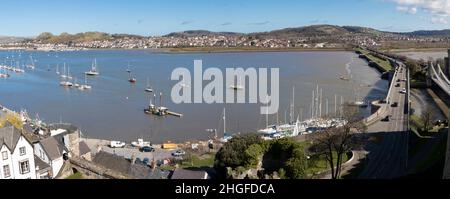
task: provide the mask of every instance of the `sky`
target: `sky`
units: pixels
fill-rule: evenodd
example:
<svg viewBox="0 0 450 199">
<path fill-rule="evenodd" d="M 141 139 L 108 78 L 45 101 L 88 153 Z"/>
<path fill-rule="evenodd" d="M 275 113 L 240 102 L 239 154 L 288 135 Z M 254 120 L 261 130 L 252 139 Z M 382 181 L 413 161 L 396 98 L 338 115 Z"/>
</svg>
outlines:
<svg viewBox="0 0 450 199">
<path fill-rule="evenodd" d="M 450 0 L 0 0 L 0 35 L 17 36 L 36 36 L 43 32 L 50 32 L 58 35 L 63 32 L 74 33 L 90 31 L 98 31 L 112 33 L 120 33 L 135 34 L 147 36 L 157 36 L 179 31 L 192 30 L 202 30 L 240 32 L 259 32 L 291 27 L 298 27 L 317 24 L 348 25 L 369 27 L 385 31 L 404 32 L 418 30 L 450 29 Z"/>
</svg>

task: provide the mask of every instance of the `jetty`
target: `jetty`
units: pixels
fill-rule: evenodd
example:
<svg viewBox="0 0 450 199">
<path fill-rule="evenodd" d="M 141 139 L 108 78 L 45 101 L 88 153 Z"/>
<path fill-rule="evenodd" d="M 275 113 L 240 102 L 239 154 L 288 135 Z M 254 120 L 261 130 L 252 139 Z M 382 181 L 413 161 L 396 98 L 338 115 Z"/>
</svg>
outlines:
<svg viewBox="0 0 450 199">
<path fill-rule="evenodd" d="M 169 110 L 169 108 L 163 106 L 162 103 L 162 98 L 163 94 L 161 92 L 160 95 L 160 105 L 159 107 L 154 104 L 153 105 L 152 99 L 150 99 L 150 103 L 147 109 L 143 109 L 145 113 L 150 115 L 150 114 L 163 117 L 164 116 L 168 116 L 183 117 L 183 114 L 174 112 Z M 156 96 L 154 93 L 154 101 L 156 101 Z"/>
</svg>

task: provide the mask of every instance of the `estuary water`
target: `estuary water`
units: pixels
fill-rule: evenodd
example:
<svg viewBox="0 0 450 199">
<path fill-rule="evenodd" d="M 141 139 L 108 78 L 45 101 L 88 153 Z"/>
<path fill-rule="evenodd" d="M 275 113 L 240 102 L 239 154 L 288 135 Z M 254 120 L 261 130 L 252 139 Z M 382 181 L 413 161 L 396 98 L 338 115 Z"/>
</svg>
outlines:
<svg viewBox="0 0 450 199">
<path fill-rule="evenodd" d="M 280 69 L 280 110 L 278 114 L 270 115 L 269 120 L 270 124 L 289 120 L 289 111 L 292 98 L 292 88 L 295 87 L 295 116 L 305 120 L 309 117 L 313 90 L 319 86 L 323 91 L 323 115 L 326 111 L 326 99 L 328 99 L 328 114 L 334 113 L 335 94 L 347 101 L 375 100 L 383 98 L 387 90 L 388 82 L 380 79 L 380 75 L 375 69 L 371 68 L 353 52 L 278 52 L 173 54 L 144 50 L 93 50 L 70 52 L 0 51 L 0 63 L 15 64 L 22 66 L 31 62 L 30 54 L 35 62 L 36 70 L 28 70 L 23 74 L 10 73 L 11 77 L 7 79 L 0 79 L 0 104 L 17 111 L 25 108 L 33 118 L 37 113 L 45 123 L 61 122 L 72 123 L 80 127 L 85 136 L 103 139 L 131 141 L 141 138 L 155 142 L 197 140 L 206 140 L 210 135 L 205 129 L 215 129 L 223 133 L 223 109 L 226 108 L 227 131 L 231 133 L 239 133 L 254 132 L 258 129 L 265 128 L 266 116 L 260 114 L 260 104 L 174 104 L 170 97 L 171 88 L 178 82 L 169 80 L 174 68 L 183 67 L 193 70 L 195 60 L 203 60 L 203 68 L 216 67 L 225 72 L 225 68 L 236 67 L 247 68 L 251 67 L 258 68 L 264 67 Z M 59 71 L 63 73 L 63 63 L 66 63 L 71 75 L 80 83 L 85 83 L 84 72 L 89 70 L 93 59 L 97 59 L 100 75 L 96 77 L 88 77 L 86 81 L 94 87 L 91 91 L 80 91 L 76 89 L 67 89 L 59 85 L 60 79 L 55 70 L 59 63 Z M 163 105 L 175 112 L 184 114 L 183 118 L 169 117 L 158 117 L 146 115 L 143 110 L 148 106 L 151 94 L 144 92 L 147 85 L 147 77 L 157 93 L 163 92 Z M 136 84 L 129 84 L 128 64 L 137 80 Z M 350 80 L 341 79 L 342 75 Z M 369 114 L 367 110 L 362 113 Z"/>
</svg>

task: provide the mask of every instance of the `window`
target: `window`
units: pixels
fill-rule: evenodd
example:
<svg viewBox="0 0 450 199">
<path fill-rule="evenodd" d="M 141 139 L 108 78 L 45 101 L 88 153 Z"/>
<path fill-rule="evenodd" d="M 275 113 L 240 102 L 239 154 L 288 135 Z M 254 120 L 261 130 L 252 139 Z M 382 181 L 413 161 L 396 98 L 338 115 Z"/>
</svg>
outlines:
<svg viewBox="0 0 450 199">
<path fill-rule="evenodd" d="M 8 158 L 8 153 L 9 152 L 6 151 L 2 152 L 2 158 L 3 160 L 7 160 Z"/>
<path fill-rule="evenodd" d="M 29 161 L 27 160 L 25 161 L 19 162 L 20 173 L 22 174 L 26 174 L 30 172 L 29 163 Z"/>
<path fill-rule="evenodd" d="M 4 167 L 3 165 L 3 170 L 4 178 L 9 178 L 11 175 L 9 165 L 5 165 Z"/>
<path fill-rule="evenodd" d="M 20 150 L 20 156 L 26 155 L 26 148 L 24 147 L 22 147 L 18 150 Z"/>
</svg>

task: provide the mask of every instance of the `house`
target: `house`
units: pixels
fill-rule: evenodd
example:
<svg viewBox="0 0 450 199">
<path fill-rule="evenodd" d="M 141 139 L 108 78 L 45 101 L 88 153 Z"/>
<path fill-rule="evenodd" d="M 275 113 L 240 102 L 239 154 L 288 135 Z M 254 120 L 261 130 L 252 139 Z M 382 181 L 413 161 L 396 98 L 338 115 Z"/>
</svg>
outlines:
<svg viewBox="0 0 450 199">
<path fill-rule="evenodd" d="M 34 152 L 37 157 L 45 163 L 49 165 L 51 168 L 50 176 L 51 178 L 55 178 L 59 173 L 64 164 L 64 156 L 67 156 L 68 151 L 65 147 L 65 146 L 61 144 L 57 141 L 55 137 L 49 137 L 47 138 L 42 140 L 34 145 Z"/>
<path fill-rule="evenodd" d="M 80 145 L 79 147 L 80 141 L 81 131 L 76 126 L 69 124 L 51 124 L 49 125 L 50 133 L 49 131 L 49 136 L 53 137 L 62 145 L 68 150 L 68 155 L 70 158 L 73 154 L 73 156 L 80 157 Z"/>
<path fill-rule="evenodd" d="M 35 156 L 36 174 L 37 175 L 36 178 L 39 179 L 51 179 L 51 174 L 52 170 L 51 166 L 46 163 L 39 158 L 40 157 Z"/>
<path fill-rule="evenodd" d="M 206 171 L 200 170 L 190 170 L 178 168 L 174 170 L 170 179 L 181 180 L 189 180 L 208 179 L 210 178 L 208 173 Z"/>
<path fill-rule="evenodd" d="M 33 145 L 26 138 L 23 133 L 23 131 L 16 128 L 10 124 L 6 124 L 3 128 L 0 129 L 0 179 L 36 179 L 35 159 L 33 149 Z"/>
</svg>

